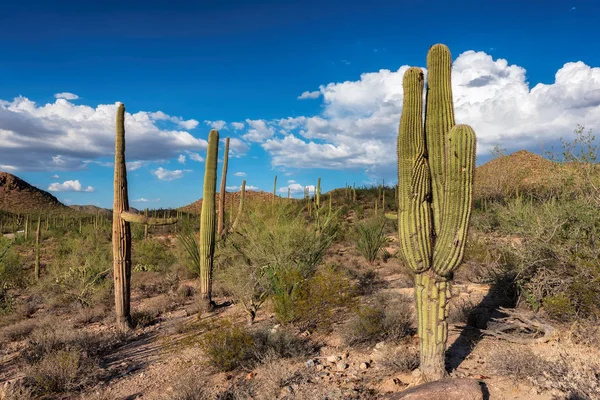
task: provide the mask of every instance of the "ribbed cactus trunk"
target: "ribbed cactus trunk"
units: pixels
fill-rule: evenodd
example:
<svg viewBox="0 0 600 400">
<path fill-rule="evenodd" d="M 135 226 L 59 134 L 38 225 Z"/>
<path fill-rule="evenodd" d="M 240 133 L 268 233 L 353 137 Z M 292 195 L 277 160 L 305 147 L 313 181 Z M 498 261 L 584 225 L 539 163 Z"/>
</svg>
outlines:
<svg viewBox="0 0 600 400">
<path fill-rule="evenodd" d="M 205 165 L 203 196 L 200 223 L 200 240 L 199 244 L 200 262 L 200 295 L 206 309 L 211 309 L 214 304 L 212 300 L 212 280 L 214 253 L 215 246 L 216 214 L 216 201 L 215 197 L 217 174 L 217 166 L 219 134 L 218 130 L 210 130 Z"/>
<path fill-rule="evenodd" d="M 234 222 L 232 226 L 231 231 L 235 231 L 236 230 L 243 212 L 244 203 L 245 195 L 245 191 L 246 181 L 244 180 L 243 179 L 240 191 L 240 198 L 239 202 L 238 211 Z"/>
<path fill-rule="evenodd" d="M 148 224 L 144 224 L 144 238 L 145 240 L 148 239 L 148 228 L 149 228 Z M 148 208 L 145 208 L 144 216 L 147 217 L 148 217 Z"/>
<path fill-rule="evenodd" d="M 124 125 L 125 109 L 124 105 L 120 104 L 117 111 L 116 122 L 115 160 L 114 171 L 114 191 L 112 237 L 113 263 L 113 270 L 115 305 L 117 327 L 124 331 L 131 328 L 130 303 L 131 246 L 131 237 L 130 224 L 121 218 L 121 213 L 129 209 L 125 157 L 125 130 Z"/>
<path fill-rule="evenodd" d="M 276 174 L 274 178 L 273 195 L 272 200 L 272 204 L 275 204 L 276 196 L 277 180 L 277 176 Z"/>
<path fill-rule="evenodd" d="M 35 279 L 39 281 L 40 275 L 40 240 L 41 220 L 41 216 L 38 216 L 35 241 L 35 260 L 34 269 Z"/>
<path fill-rule="evenodd" d="M 415 273 L 415 296 L 420 346 L 420 368 L 423 379 L 427 381 L 436 380 L 446 376 L 445 355 L 448 333 L 447 317 L 452 275 L 462 261 L 472 205 L 472 185 L 475 161 L 475 132 L 467 125 L 455 125 L 451 89 L 451 56 L 447 46 L 437 44 L 430 49 L 427 57 L 428 87 L 425 108 L 425 121 L 423 125 L 423 100 L 424 76 L 420 68 L 410 68 L 405 74 L 403 80 L 404 99 L 398 139 L 398 217 L 400 249 L 405 262 Z"/>
<path fill-rule="evenodd" d="M 226 179 L 228 167 L 228 157 L 230 141 L 230 138 L 228 137 L 225 142 L 224 160 L 222 170 L 222 176 L 219 195 L 219 200 L 218 223 L 217 231 L 220 237 L 225 235 L 224 221 L 225 215 L 226 186 Z"/>
</svg>

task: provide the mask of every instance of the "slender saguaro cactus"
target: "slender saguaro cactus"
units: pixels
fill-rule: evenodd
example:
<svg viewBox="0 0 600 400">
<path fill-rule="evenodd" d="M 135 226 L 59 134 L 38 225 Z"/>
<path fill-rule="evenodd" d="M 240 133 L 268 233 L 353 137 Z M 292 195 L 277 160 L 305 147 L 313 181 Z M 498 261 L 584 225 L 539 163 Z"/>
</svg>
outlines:
<svg viewBox="0 0 600 400">
<path fill-rule="evenodd" d="M 277 179 L 277 175 L 275 175 L 274 181 L 273 192 L 273 196 L 272 201 L 273 205 L 275 203 L 276 195 Z"/>
<path fill-rule="evenodd" d="M 37 227 L 36 231 L 35 244 L 35 260 L 34 269 L 35 279 L 39 281 L 40 275 L 40 236 L 41 220 L 41 216 L 38 216 Z"/>
<path fill-rule="evenodd" d="M 125 156 L 125 130 L 124 126 L 125 112 L 125 106 L 121 103 L 117 109 L 116 122 L 116 131 L 114 177 L 114 189 L 112 235 L 113 269 L 116 321 L 118 329 L 125 331 L 131 328 L 130 299 L 131 253 L 131 235 L 130 222 L 149 224 L 168 224 L 176 222 L 176 219 L 163 220 L 155 219 L 129 212 L 128 192 Z"/>
<path fill-rule="evenodd" d="M 209 134 L 205 168 L 203 195 L 200 224 L 200 240 L 199 244 L 200 262 L 200 292 L 202 300 L 206 309 L 211 309 L 214 305 L 212 298 L 212 278 L 215 242 L 215 225 L 216 219 L 215 194 L 216 188 L 219 133 L 217 130 L 211 130 Z"/>
<path fill-rule="evenodd" d="M 398 200 L 399 209 L 398 216 L 400 247 L 405 262 L 415 273 L 415 295 L 420 345 L 420 371 L 425 380 L 436 380 L 446 375 L 444 358 L 447 342 L 447 321 L 451 279 L 454 272 L 462 262 L 472 203 L 472 188 L 475 160 L 476 140 L 474 131 L 468 125 L 455 125 L 451 86 L 451 53 L 445 45 L 438 44 L 431 47 L 427 56 L 428 84 L 425 108 L 425 121 L 423 125 L 423 102 L 424 74 L 419 68 L 411 68 L 406 71 L 403 80 L 404 99 L 398 139 L 398 169 L 399 177 Z"/>
<path fill-rule="evenodd" d="M 222 176 L 219 195 L 218 225 L 217 230 L 218 234 L 222 237 L 225 233 L 224 224 L 226 191 L 226 179 L 228 167 L 228 157 L 230 141 L 230 137 L 227 137 L 225 143 L 225 148 L 223 165 L 222 170 Z"/>
<path fill-rule="evenodd" d="M 291 190 L 288 186 L 288 193 L 287 198 L 290 199 L 291 197 Z"/>
<path fill-rule="evenodd" d="M 246 181 L 244 180 L 243 179 L 240 191 L 240 199 L 237 214 L 230 231 L 232 232 L 236 230 L 240 220 L 243 210 L 245 195 L 245 191 Z"/>
<path fill-rule="evenodd" d="M 113 271 L 114 285 L 115 307 L 118 329 L 127 330 L 131 327 L 130 306 L 130 285 L 131 263 L 131 232 L 129 223 L 121 218 L 121 213 L 129 209 L 125 157 L 125 130 L 124 126 L 125 106 L 120 104 L 117 111 L 116 122 L 116 132 L 114 178 L 113 222 L 112 228 Z"/>
<path fill-rule="evenodd" d="M 24 232 L 25 240 L 28 240 L 29 234 L 29 215 L 27 215 L 25 219 L 25 225 Z"/>
</svg>

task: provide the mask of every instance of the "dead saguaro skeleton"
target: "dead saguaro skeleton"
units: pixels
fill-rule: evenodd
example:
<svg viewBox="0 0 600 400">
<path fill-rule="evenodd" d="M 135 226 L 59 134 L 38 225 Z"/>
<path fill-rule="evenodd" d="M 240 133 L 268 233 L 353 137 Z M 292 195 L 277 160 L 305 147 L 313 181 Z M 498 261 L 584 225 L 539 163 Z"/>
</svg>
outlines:
<svg viewBox="0 0 600 400">
<path fill-rule="evenodd" d="M 114 174 L 114 190 L 113 213 L 112 238 L 113 267 L 116 321 L 118 329 L 125 331 L 131 328 L 130 299 L 131 255 L 131 235 L 130 222 L 152 225 L 164 225 L 176 223 L 177 219 L 171 218 L 165 219 L 153 218 L 129 212 L 128 190 L 125 157 L 125 129 L 124 125 L 125 115 L 125 105 L 120 104 L 117 111 Z"/>
</svg>

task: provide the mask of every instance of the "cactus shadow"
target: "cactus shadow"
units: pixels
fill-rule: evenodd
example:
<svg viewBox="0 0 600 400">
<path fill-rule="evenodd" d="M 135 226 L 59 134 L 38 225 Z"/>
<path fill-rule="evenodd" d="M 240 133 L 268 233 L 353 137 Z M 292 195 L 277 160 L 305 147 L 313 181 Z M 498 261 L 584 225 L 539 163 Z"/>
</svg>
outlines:
<svg viewBox="0 0 600 400">
<path fill-rule="evenodd" d="M 499 278 L 490 285 L 490 289 L 481 302 L 471 309 L 468 315 L 466 324 L 462 326 L 456 326 L 461 330 L 459 336 L 448 348 L 446 352 L 446 367 L 449 373 L 455 371 L 472 352 L 484 336 L 482 330 L 487 329 L 490 321 L 496 318 L 500 318 L 506 315 L 500 311 L 500 307 L 506 307 L 511 308 L 515 306 L 517 298 L 516 293 L 516 289 L 509 276 Z"/>
</svg>

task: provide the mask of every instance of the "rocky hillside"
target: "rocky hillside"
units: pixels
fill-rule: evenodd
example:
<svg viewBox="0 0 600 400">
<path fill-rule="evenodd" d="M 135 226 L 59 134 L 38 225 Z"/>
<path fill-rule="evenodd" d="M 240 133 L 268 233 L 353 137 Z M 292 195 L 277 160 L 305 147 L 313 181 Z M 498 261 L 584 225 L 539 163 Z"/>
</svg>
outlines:
<svg viewBox="0 0 600 400">
<path fill-rule="evenodd" d="M 43 211 L 66 211 L 69 209 L 59 201 L 56 197 L 45 191 L 37 188 L 31 185 L 18 177 L 6 172 L 0 172 L 0 209 L 6 211 L 14 213 L 27 213 Z"/>
<path fill-rule="evenodd" d="M 92 205 L 70 205 L 69 208 L 79 213 L 90 214 L 96 215 L 97 214 L 108 216 L 112 214 L 112 211 L 108 209 L 103 208 Z"/>
</svg>

